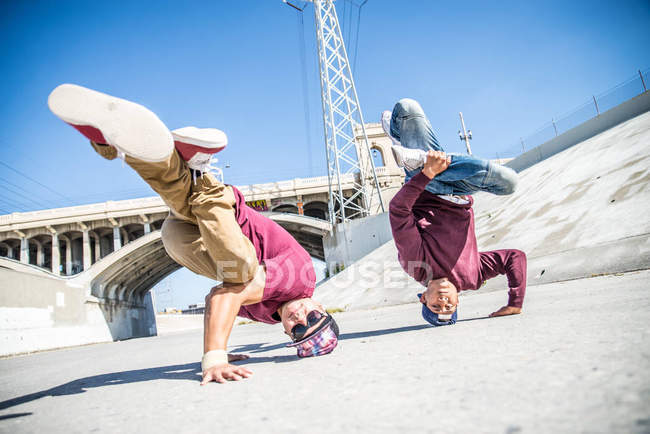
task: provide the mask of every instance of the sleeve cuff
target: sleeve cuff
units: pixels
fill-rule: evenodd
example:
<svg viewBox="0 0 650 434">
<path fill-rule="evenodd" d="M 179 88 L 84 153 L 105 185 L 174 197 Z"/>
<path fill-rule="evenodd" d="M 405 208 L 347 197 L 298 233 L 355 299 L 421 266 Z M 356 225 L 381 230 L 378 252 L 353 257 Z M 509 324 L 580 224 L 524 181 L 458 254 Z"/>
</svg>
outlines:
<svg viewBox="0 0 650 434">
<path fill-rule="evenodd" d="M 522 295 L 513 294 L 509 294 L 508 306 L 520 308 L 522 308 L 523 304 L 524 296 Z"/>
<path fill-rule="evenodd" d="M 424 190 L 426 186 L 432 179 L 428 177 L 420 171 L 417 175 L 413 176 L 409 181 L 408 184 L 418 188 L 422 190 Z"/>
</svg>

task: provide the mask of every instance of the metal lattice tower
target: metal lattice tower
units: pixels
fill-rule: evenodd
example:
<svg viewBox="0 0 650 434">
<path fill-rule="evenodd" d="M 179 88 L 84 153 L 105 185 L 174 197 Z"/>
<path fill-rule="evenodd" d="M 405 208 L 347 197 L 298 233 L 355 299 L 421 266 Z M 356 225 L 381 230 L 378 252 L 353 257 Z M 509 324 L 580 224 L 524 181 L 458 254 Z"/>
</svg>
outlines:
<svg viewBox="0 0 650 434">
<path fill-rule="evenodd" d="M 330 193 L 329 206 L 330 221 L 334 225 L 352 218 L 367 216 L 374 207 L 384 212 L 384 206 L 374 164 L 372 158 L 361 110 L 342 34 L 333 0 L 313 0 L 317 36 L 324 132 L 326 147 Z M 360 137 L 360 144 L 354 139 Z M 344 196 L 344 189 L 348 194 Z"/>
</svg>

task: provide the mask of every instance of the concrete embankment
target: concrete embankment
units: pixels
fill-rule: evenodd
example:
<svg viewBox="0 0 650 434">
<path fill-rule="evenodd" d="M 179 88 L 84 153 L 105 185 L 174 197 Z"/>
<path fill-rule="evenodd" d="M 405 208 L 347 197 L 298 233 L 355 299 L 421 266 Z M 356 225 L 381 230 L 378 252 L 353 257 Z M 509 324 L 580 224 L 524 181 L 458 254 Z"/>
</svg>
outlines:
<svg viewBox="0 0 650 434">
<path fill-rule="evenodd" d="M 650 177 L 650 111 L 625 122 L 550 157 L 520 172 L 518 190 L 512 195 L 503 197 L 483 193 L 475 195 L 476 234 L 480 250 L 515 248 L 525 251 L 528 257 L 528 286 L 604 274 L 650 268 Z M 410 302 L 421 287 L 403 273 L 398 263 L 394 244 L 391 240 L 352 266 L 317 287 L 315 297 L 328 306 L 349 310 Z M 490 280 L 482 290 L 496 290 L 508 287 L 504 277 Z"/>
</svg>

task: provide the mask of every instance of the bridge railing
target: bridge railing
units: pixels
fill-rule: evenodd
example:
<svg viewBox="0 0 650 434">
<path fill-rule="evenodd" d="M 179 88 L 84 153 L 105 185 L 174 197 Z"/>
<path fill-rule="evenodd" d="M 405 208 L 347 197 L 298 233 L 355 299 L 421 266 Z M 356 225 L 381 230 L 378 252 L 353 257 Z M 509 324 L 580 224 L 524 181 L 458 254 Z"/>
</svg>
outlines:
<svg viewBox="0 0 650 434">
<path fill-rule="evenodd" d="M 118 201 L 108 201 L 94 204 L 82 205 L 34 211 L 22 212 L 0 215 L 0 230 L 2 230 L 2 226 L 29 222 L 34 221 L 53 220 L 63 218 L 72 218 L 78 216 L 83 216 L 101 214 L 110 214 L 137 209 L 140 212 L 147 208 L 167 207 L 159 196 L 156 196 L 142 198 L 122 200 Z"/>
</svg>

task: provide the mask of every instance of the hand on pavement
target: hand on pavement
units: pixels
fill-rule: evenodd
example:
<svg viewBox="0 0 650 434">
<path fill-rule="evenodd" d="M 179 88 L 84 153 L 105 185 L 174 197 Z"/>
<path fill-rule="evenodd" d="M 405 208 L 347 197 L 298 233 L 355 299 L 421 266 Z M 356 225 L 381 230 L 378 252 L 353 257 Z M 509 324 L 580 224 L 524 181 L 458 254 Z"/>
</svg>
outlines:
<svg viewBox="0 0 650 434">
<path fill-rule="evenodd" d="M 215 365 L 203 372 L 203 378 L 200 384 L 202 386 L 212 381 L 215 381 L 219 383 L 224 383 L 227 381 L 235 381 L 240 380 L 243 378 L 248 378 L 254 373 L 245 367 L 232 365 L 228 363 L 229 364 Z"/>
<path fill-rule="evenodd" d="M 426 161 L 422 170 L 423 173 L 428 177 L 432 179 L 437 175 L 447 169 L 451 162 L 451 157 L 440 151 L 427 151 Z"/>
<path fill-rule="evenodd" d="M 504 306 L 502 307 L 496 311 L 490 314 L 489 317 L 495 317 L 511 315 L 520 314 L 521 312 L 521 308 L 509 306 Z"/>
</svg>

